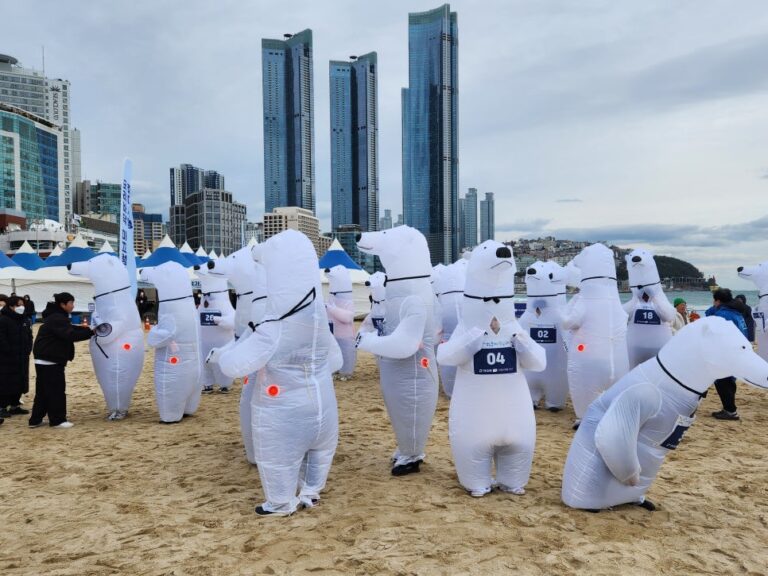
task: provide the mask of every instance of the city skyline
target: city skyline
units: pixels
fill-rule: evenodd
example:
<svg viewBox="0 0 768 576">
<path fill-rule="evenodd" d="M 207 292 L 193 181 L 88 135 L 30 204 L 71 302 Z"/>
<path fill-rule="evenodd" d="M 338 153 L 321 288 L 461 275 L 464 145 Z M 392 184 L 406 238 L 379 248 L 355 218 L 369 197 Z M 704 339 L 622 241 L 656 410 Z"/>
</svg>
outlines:
<svg viewBox="0 0 768 576">
<path fill-rule="evenodd" d="M 759 2 L 740 2 L 738 9 L 719 1 L 691 10 L 661 2 L 628 5 L 548 6 L 455 0 L 450 3 L 461 19 L 460 191 L 472 186 L 496 192 L 496 239 L 543 235 L 651 247 L 657 253 L 681 257 L 736 286 L 734 266 L 765 259 L 767 218 L 763 200 L 768 182 L 768 162 L 765 157 L 768 112 L 762 104 L 768 84 L 764 50 L 768 17 Z M 46 75 L 68 79 L 72 87 L 72 124 L 82 130 L 83 179 L 119 182 L 123 156 L 134 158 L 134 195 L 152 211 L 167 212 L 167 167 L 183 162 L 216 167 L 227 174 L 228 186 L 254 216 L 263 213 L 260 39 L 312 27 L 316 74 L 329 62 L 371 49 L 379 54 L 381 206 L 401 212 L 400 87 L 407 85 L 407 13 L 436 8 L 437 3 L 394 2 L 377 8 L 351 3 L 336 11 L 307 2 L 290 2 L 279 12 L 259 2 L 248 6 L 224 0 L 213 13 L 200 2 L 169 3 L 160 10 L 152 3 L 93 5 L 89 3 L 47 4 L 42 20 L 36 3 L 14 3 L 14 26 L 5 31 L 0 52 L 13 55 L 24 65 L 40 69 L 40 45 L 46 45 Z M 330 230 L 330 158 L 327 114 L 316 117 L 317 212 L 324 230 Z M 315 85 L 315 103 L 322 111 L 328 103 L 327 85 Z M 226 41 L 198 41 L 212 26 L 221 30 Z M 726 211 L 719 207 L 735 194 Z"/>
</svg>

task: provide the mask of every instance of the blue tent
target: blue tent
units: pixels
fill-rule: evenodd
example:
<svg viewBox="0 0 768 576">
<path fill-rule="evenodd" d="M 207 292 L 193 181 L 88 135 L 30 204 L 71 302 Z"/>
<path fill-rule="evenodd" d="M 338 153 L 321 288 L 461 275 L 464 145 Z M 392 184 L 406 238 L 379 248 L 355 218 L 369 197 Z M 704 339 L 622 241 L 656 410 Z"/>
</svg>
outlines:
<svg viewBox="0 0 768 576">
<path fill-rule="evenodd" d="M 19 266 L 28 270 L 36 270 L 42 266 L 44 262 L 35 252 L 27 241 L 24 241 L 21 247 L 11 259 L 15 265 Z"/>
<path fill-rule="evenodd" d="M 340 265 L 352 270 L 362 270 L 362 268 L 350 258 L 348 254 L 342 248 L 338 240 L 335 240 L 331 246 L 320 260 L 319 265 L 320 269 L 332 268 L 333 266 Z"/>
<path fill-rule="evenodd" d="M 44 268 L 55 266 L 65 266 L 72 263 L 86 261 L 92 259 L 96 254 L 89 248 L 73 247 L 71 246 L 65 250 L 62 254 L 54 258 L 50 258 L 43 263 L 41 267 Z"/>
<path fill-rule="evenodd" d="M 0 252 L 0 268 L 3 268 L 11 266 L 17 266 L 17 264 L 1 251 Z"/>
<path fill-rule="evenodd" d="M 173 261 L 178 263 L 187 269 L 193 265 L 189 261 L 177 248 L 163 247 L 158 247 L 150 257 L 137 263 L 137 268 L 145 268 L 157 266 L 166 262 Z"/>
</svg>

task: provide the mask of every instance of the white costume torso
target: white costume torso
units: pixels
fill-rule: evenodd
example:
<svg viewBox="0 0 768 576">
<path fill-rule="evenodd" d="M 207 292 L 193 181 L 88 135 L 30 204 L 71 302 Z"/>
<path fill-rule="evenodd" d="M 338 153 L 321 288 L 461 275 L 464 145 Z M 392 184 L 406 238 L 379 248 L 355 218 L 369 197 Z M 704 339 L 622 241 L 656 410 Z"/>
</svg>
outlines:
<svg viewBox="0 0 768 576">
<path fill-rule="evenodd" d="M 356 363 L 356 356 L 354 322 L 354 304 L 350 274 L 348 269 L 338 264 L 325 273 L 329 280 L 329 295 L 326 304 L 326 308 L 330 323 L 331 330 L 341 350 L 344 360 L 343 365 L 339 372 L 342 378 L 349 378 L 354 371 Z"/>
<path fill-rule="evenodd" d="M 216 384 L 223 388 L 229 388 L 232 384 L 232 379 L 225 377 L 221 372 L 217 364 L 204 362 L 212 348 L 226 347 L 234 338 L 234 331 L 235 311 L 231 304 L 229 296 L 228 283 L 226 279 L 209 275 L 206 268 L 198 272 L 202 288 L 202 296 L 200 305 L 197 310 L 198 319 L 200 327 L 201 388 L 209 388 Z"/>
<path fill-rule="evenodd" d="M 461 258 L 460 260 L 442 269 L 435 281 L 435 288 L 440 308 L 442 327 L 441 339 L 444 343 L 449 340 L 459 321 L 463 299 L 466 274 L 467 260 Z M 450 398 L 453 392 L 457 367 L 438 364 L 443 391 Z"/>
<path fill-rule="evenodd" d="M 146 342 L 155 349 L 154 371 L 156 400 L 161 421 L 167 423 L 178 422 L 186 415 L 194 414 L 199 405 L 201 390 L 199 385 L 200 371 L 199 328 L 196 309 L 192 295 L 191 282 L 186 270 L 176 262 L 169 262 L 155 267 L 141 270 L 141 280 L 156 285 L 159 299 L 158 322 L 150 331 Z"/>
<path fill-rule="evenodd" d="M 93 337 L 88 344 L 96 376 L 103 393 L 111 419 L 120 419 L 126 415 L 130 406 L 132 394 L 143 367 L 144 355 L 144 344 L 141 320 L 134 301 L 127 270 L 123 264 L 114 256 L 103 254 L 84 262 L 73 263 L 70 268 L 70 274 L 88 277 L 94 285 L 95 295 L 95 309 L 91 323 L 97 326 L 102 325 L 97 332 L 105 335 Z"/>
<path fill-rule="evenodd" d="M 752 312 L 755 325 L 755 340 L 757 344 L 757 352 L 763 359 L 768 360 L 768 260 L 755 266 L 741 267 L 738 270 L 739 277 L 750 281 L 754 283 L 758 291 L 758 301 Z"/>
</svg>

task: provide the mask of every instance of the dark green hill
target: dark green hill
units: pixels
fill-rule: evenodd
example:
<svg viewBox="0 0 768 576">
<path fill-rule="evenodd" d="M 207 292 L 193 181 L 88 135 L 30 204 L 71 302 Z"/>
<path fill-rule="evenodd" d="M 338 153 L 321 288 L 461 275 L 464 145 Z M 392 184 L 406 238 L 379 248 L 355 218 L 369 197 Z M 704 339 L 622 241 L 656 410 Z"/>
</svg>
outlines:
<svg viewBox="0 0 768 576">
<path fill-rule="evenodd" d="M 660 278 L 703 278 L 703 274 L 695 266 L 688 262 L 677 258 L 666 256 L 657 256 L 653 256 L 656 262 Z M 617 269 L 617 276 L 619 280 L 627 280 L 628 276 L 627 273 L 626 262 L 622 259 Z"/>
</svg>

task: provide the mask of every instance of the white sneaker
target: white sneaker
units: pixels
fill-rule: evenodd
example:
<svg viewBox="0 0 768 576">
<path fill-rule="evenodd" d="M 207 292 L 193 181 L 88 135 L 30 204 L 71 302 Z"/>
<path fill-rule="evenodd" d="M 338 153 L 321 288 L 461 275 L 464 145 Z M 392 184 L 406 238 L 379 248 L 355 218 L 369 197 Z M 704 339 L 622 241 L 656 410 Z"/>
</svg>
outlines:
<svg viewBox="0 0 768 576">
<path fill-rule="evenodd" d="M 58 425 L 54 426 L 52 426 L 52 428 L 56 428 L 65 429 L 71 428 L 75 425 L 72 422 L 66 421 Z"/>
</svg>

